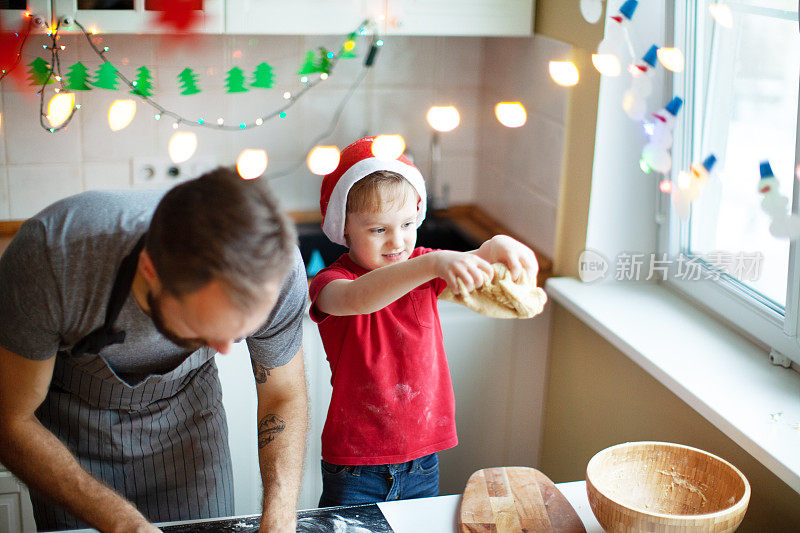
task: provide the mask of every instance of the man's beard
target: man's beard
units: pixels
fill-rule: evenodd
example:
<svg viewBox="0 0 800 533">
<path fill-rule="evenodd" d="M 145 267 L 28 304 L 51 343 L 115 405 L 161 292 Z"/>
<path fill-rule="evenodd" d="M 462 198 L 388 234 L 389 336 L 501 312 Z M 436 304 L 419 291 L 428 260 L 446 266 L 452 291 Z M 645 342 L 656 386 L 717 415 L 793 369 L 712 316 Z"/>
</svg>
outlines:
<svg viewBox="0 0 800 533">
<path fill-rule="evenodd" d="M 147 301 L 150 311 L 150 316 L 153 323 L 159 333 L 170 341 L 176 345 L 191 351 L 195 351 L 205 346 L 205 343 L 198 339 L 193 339 L 181 337 L 177 335 L 168 329 L 165 324 L 163 314 L 161 310 L 161 296 L 155 297 L 151 290 L 147 294 Z"/>
</svg>

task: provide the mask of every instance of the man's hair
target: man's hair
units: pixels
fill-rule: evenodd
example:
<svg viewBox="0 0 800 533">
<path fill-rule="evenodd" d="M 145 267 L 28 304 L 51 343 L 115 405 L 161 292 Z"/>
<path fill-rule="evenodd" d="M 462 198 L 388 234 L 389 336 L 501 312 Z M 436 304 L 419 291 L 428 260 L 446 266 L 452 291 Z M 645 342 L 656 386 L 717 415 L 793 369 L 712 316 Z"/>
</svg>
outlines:
<svg viewBox="0 0 800 533">
<path fill-rule="evenodd" d="M 234 303 L 248 309 L 263 297 L 265 284 L 283 277 L 292 265 L 297 238 L 293 222 L 279 208 L 275 199 L 263 179 L 244 180 L 230 168 L 220 167 L 195 179 L 174 187 L 160 201 L 155 211 L 146 237 L 145 246 L 164 290 L 178 297 L 198 290 L 214 279 L 222 282 Z"/>
<path fill-rule="evenodd" d="M 378 213 L 389 207 L 401 205 L 410 194 L 417 198 L 417 193 L 409 182 L 401 175 L 395 172 L 382 170 L 373 172 L 356 182 L 348 192 L 346 207 L 346 213 Z"/>
</svg>

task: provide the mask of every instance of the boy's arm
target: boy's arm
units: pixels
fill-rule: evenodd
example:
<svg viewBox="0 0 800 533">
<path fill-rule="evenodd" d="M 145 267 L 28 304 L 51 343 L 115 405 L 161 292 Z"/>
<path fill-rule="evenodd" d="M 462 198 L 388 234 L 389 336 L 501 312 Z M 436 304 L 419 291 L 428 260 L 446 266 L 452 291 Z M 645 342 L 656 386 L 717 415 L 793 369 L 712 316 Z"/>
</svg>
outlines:
<svg viewBox="0 0 800 533">
<path fill-rule="evenodd" d="M 469 292 L 481 286 L 485 280 L 493 278 L 493 268 L 479 254 L 438 250 L 395 264 L 373 270 L 354 280 L 337 279 L 330 282 L 322 288 L 314 304 L 323 313 L 338 316 L 367 314 L 380 310 L 422 284 L 437 277 L 443 278 L 454 293 L 458 293 L 457 277 L 461 279 Z"/>
<path fill-rule="evenodd" d="M 518 241 L 506 235 L 496 235 L 482 244 L 478 249 L 471 252 L 490 263 L 502 262 L 507 266 L 514 281 L 517 281 L 523 271 L 527 271 L 530 280 L 536 280 L 538 272 L 538 262 L 534 253 L 530 248 Z"/>
</svg>

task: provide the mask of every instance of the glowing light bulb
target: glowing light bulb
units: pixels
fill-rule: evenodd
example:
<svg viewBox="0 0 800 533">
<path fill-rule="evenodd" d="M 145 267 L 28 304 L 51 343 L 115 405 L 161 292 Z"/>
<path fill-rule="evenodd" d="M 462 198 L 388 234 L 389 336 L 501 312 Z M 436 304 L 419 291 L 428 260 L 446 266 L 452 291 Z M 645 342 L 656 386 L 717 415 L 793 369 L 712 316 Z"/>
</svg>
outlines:
<svg viewBox="0 0 800 533">
<path fill-rule="evenodd" d="M 678 172 L 677 183 L 678 188 L 685 191 L 689 189 L 691 185 L 691 177 L 689 173 L 682 170 Z"/>
<path fill-rule="evenodd" d="M 515 128 L 523 126 L 526 122 L 527 118 L 526 112 L 524 106 L 519 102 L 499 102 L 495 107 L 495 114 L 499 122 L 503 125 L 510 128 Z"/>
<path fill-rule="evenodd" d="M 352 51 L 355 47 L 355 42 L 352 40 L 348 40 L 344 43 L 343 47 L 345 51 Z"/>
<path fill-rule="evenodd" d="M 639 162 L 640 169 L 641 169 L 643 173 L 648 174 L 652 171 L 652 170 L 647 163 L 647 161 L 643 158 L 641 158 Z"/>
<path fill-rule="evenodd" d="M 552 78 L 558 85 L 565 86 L 573 86 L 577 84 L 579 80 L 579 72 L 573 62 L 569 61 L 549 61 L 549 72 Z"/>
<path fill-rule="evenodd" d="M 288 92 L 284 92 L 283 97 L 283 98 L 287 100 L 291 98 L 291 93 L 287 91 Z"/>
<path fill-rule="evenodd" d="M 268 161 L 268 157 L 266 151 L 259 149 L 245 149 L 240 154 L 237 160 L 237 171 L 243 179 L 253 179 L 257 178 L 263 174 L 267 167 Z"/>
<path fill-rule="evenodd" d="M 601 17 L 603 10 L 601 0 L 580 0 L 580 10 L 583 17 L 588 23 L 596 23 Z"/>
<path fill-rule="evenodd" d="M 666 69 L 675 72 L 681 72 L 684 70 L 685 64 L 684 56 L 681 50 L 677 48 L 662 48 L 664 47 L 658 49 L 657 54 L 659 60 Z"/>
<path fill-rule="evenodd" d="M 217 123 L 220 127 L 221 126 L 224 124 L 224 119 L 221 117 L 217 119 Z"/>
<path fill-rule="evenodd" d="M 326 80 L 328 78 L 328 74 L 323 72 L 323 73 L 320 74 L 320 79 L 322 80 Z"/>
<path fill-rule="evenodd" d="M 458 110 L 453 106 L 432 106 L 427 113 L 427 120 L 430 126 L 435 130 L 441 132 L 448 132 L 454 130 L 460 123 L 460 116 Z"/>
<path fill-rule="evenodd" d="M 403 153 L 405 149 L 405 141 L 401 135 L 380 135 L 373 141 L 372 148 L 373 155 L 379 159 L 388 160 L 393 160 L 399 158 Z"/>
<path fill-rule="evenodd" d="M 327 175 L 334 171 L 338 166 L 340 158 L 340 150 L 335 146 L 315 146 L 309 153 L 307 157 L 307 164 L 310 171 L 316 175 Z"/>
<path fill-rule="evenodd" d="M 195 132 L 178 131 L 171 136 L 168 147 L 169 156 L 173 163 L 179 164 L 188 160 L 193 156 L 197 148 L 198 142 Z"/>
<path fill-rule="evenodd" d="M 619 76 L 621 72 L 621 64 L 619 58 L 612 54 L 601 54 L 592 54 L 592 62 L 596 69 L 603 75 L 614 77 Z"/>
<path fill-rule="evenodd" d="M 128 126 L 134 118 L 136 111 L 136 104 L 134 100 L 128 99 L 118 99 L 113 102 L 109 108 L 108 113 L 108 120 L 109 126 L 112 131 L 118 131 Z"/>
<path fill-rule="evenodd" d="M 669 194 L 671 193 L 673 189 L 673 185 L 671 181 L 667 180 L 662 180 L 659 184 L 659 188 L 661 192 L 665 194 Z"/>
<path fill-rule="evenodd" d="M 711 3 L 709 6 L 709 11 L 713 19 L 720 25 L 729 29 L 733 27 L 733 15 L 731 9 L 727 4 L 719 3 Z"/>
<path fill-rule="evenodd" d="M 73 111 L 75 102 L 75 94 L 67 92 L 60 92 L 51 98 L 48 105 L 46 117 L 53 128 L 57 128 L 67 121 Z"/>
</svg>

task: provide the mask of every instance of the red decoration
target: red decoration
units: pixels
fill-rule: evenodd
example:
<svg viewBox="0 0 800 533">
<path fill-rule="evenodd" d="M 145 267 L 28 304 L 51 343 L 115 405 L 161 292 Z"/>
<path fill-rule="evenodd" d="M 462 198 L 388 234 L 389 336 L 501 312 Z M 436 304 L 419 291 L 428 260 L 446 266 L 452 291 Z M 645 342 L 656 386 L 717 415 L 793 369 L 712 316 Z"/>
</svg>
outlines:
<svg viewBox="0 0 800 533">
<path fill-rule="evenodd" d="M 147 10 L 159 11 L 159 15 L 157 20 L 157 24 L 165 28 L 182 33 L 186 33 L 191 32 L 196 25 L 201 21 L 203 4 L 202 0 L 147 0 L 145 6 Z"/>
<path fill-rule="evenodd" d="M 27 34 L 30 30 L 30 20 L 26 21 L 16 30 L 5 30 L 2 26 L 2 18 L 0 18 L 0 75 L 3 79 L 10 77 L 21 87 L 26 87 L 26 79 L 24 69 L 19 68 L 21 50 Z"/>
</svg>

